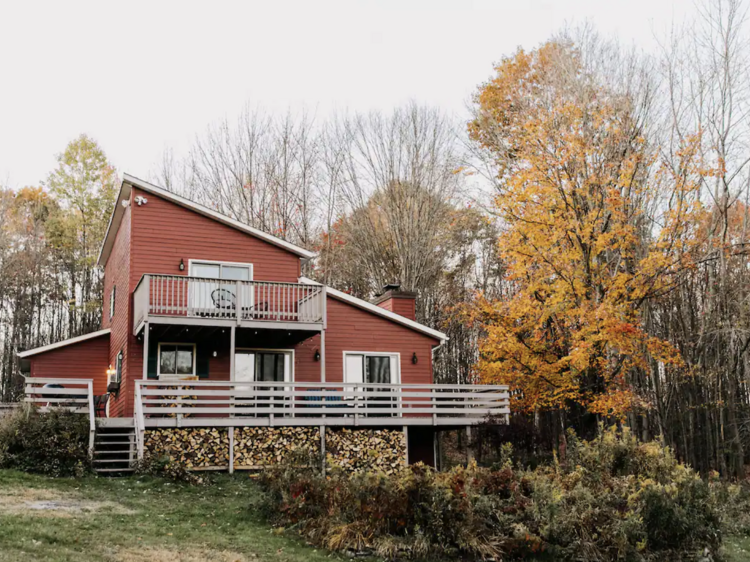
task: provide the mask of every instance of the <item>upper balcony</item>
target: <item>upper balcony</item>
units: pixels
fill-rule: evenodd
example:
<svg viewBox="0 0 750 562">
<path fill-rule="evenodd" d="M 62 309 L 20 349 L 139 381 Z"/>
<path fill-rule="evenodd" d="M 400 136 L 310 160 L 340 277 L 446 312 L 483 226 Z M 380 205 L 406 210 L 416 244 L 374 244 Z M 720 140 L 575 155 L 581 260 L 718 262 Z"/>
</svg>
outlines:
<svg viewBox="0 0 750 562">
<path fill-rule="evenodd" d="M 134 317 L 133 330 L 136 335 L 145 322 L 158 323 L 204 325 L 235 325 L 241 327 L 261 327 L 296 330 L 319 330 L 324 327 L 326 316 L 325 287 L 318 285 L 256 281 L 245 281 L 175 275 L 144 274 L 134 292 Z"/>
</svg>

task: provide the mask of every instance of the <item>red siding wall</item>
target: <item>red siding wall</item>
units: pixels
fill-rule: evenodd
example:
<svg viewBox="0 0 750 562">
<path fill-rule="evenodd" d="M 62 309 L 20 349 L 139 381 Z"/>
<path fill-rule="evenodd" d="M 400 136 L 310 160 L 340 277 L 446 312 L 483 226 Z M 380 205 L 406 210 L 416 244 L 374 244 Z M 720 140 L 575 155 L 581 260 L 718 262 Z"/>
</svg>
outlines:
<svg viewBox="0 0 750 562">
<path fill-rule="evenodd" d="M 297 282 L 300 272 L 300 260 L 298 256 L 276 246 L 161 198 L 133 189 L 133 196 L 145 196 L 149 202 L 142 206 L 131 206 L 133 213 L 133 223 L 130 283 L 132 291 L 144 273 L 158 273 L 174 275 L 188 275 L 188 261 L 198 259 L 247 263 L 252 263 L 254 280 L 264 281 Z M 182 273 L 178 268 L 181 258 L 186 266 Z"/>
<path fill-rule="evenodd" d="M 329 296 L 327 300 L 327 308 L 328 322 L 325 336 L 326 382 L 343 382 L 343 351 L 373 351 L 401 353 L 401 383 L 432 383 L 432 347 L 440 343 L 435 339 Z M 314 382 L 320 380 L 320 363 L 313 360 L 314 353 L 320 346 L 320 336 L 316 336 L 298 345 L 296 349 L 295 377 L 297 381 L 307 381 Z M 412 356 L 416 352 L 418 361 L 416 365 L 412 363 Z"/>
<path fill-rule="evenodd" d="M 339 382 L 343 381 L 343 351 L 362 351 L 400 353 L 401 361 L 401 383 L 432 383 L 432 347 L 438 344 L 437 340 L 341 301 L 328 296 L 328 328 L 326 332 L 326 382 Z M 297 382 L 320 382 L 321 363 L 314 360 L 315 351 L 320 349 L 320 336 L 315 336 L 294 346 L 295 356 L 294 377 Z M 230 372 L 229 344 L 228 340 L 217 346 L 217 357 L 210 357 L 209 380 L 229 380 Z M 414 366 L 412 359 L 415 352 L 419 362 Z"/>
<path fill-rule="evenodd" d="M 104 394 L 106 390 L 106 371 L 108 367 L 109 347 L 109 338 L 106 334 L 95 338 L 53 350 L 29 357 L 30 363 L 30 376 L 35 377 L 46 377 L 80 379 L 94 379 L 93 389 L 95 394 Z"/>
<path fill-rule="evenodd" d="M 129 343 L 132 338 L 132 299 L 129 284 L 131 237 L 132 206 L 126 208 L 109 258 L 105 267 L 103 310 L 103 327 L 111 327 L 109 355 L 108 364 L 115 365 L 117 353 L 123 350 L 123 367 L 121 389 L 117 397 L 111 396 L 110 413 L 113 417 L 132 415 L 133 408 L 132 400 L 134 384 L 130 366 L 132 362 L 131 351 Z M 109 300 L 113 285 L 116 286 L 115 314 L 110 321 L 109 315 Z"/>
</svg>

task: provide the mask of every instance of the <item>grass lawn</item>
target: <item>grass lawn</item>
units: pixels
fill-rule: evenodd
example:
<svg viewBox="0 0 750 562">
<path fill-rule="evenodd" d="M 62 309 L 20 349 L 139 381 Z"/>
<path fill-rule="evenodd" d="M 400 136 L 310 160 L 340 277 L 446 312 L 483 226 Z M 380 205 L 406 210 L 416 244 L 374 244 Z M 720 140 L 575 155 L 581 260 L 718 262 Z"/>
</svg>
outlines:
<svg viewBox="0 0 750 562">
<path fill-rule="evenodd" d="M 245 475 L 214 475 L 215 484 L 207 487 L 193 487 L 149 477 L 58 479 L 0 470 L 0 562 L 20 562 L 34 560 L 83 562 L 96 561 L 119 562 L 258 562 L 264 560 L 302 562 L 345 558 L 306 545 L 291 533 L 283 534 L 269 527 L 258 513 L 259 494 L 257 485 Z M 750 560 L 750 537 L 727 537 L 723 561 L 744 562 Z"/>
<path fill-rule="evenodd" d="M 144 562 L 179 561 L 183 562 L 216 561 L 224 562 L 273 560 L 278 561 L 307 561 L 328 560 L 339 557 L 308 546 L 294 537 L 277 533 L 263 522 L 257 508 L 259 497 L 256 485 L 245 475 L 216 475 L 216 484 L 206 487 L 192 487 L 147 477 L 112 478 L 54 479 L 0 470 L 0 561 L 22 562 L 30 560 L 87 562 L 92 561 Z"/>
</svg>

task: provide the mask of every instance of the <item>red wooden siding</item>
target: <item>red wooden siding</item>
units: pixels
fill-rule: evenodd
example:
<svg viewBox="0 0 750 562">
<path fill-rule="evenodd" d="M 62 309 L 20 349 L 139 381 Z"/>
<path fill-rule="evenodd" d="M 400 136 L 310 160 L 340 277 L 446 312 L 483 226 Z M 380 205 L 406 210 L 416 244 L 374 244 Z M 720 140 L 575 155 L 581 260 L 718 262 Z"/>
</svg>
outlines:
<svg viewBox="0 0 750 562">
<path fill-rule="evenodd" d="M 156 273 L 178 275 L 188 275 L 189 260 L 198 259 L 247 263 L 253 263 L 253 279 L 261 281 L 297 282 L 300 274 L 300 259 L 295 254 L 154 195 L 133 188 L 133 197 L 140 196 L 146 197 L 148 202 L 141 206 L 131 205 L 133 224 L 130 281 L 130 291 L 134 290 L 142 275 L 146 273 Z M 181 258 L 186 266 L 182 273 L 178 268 Z"/>
<path fill-rule="evenodd" d="M 110 415 L 116 417 L 132 415 L 133 408 L 132 401 L 134 385 L 131 366 L 132 360 L 129 343 L 132 332 L 132 299 L 129 285 L 132 206 L 126 208 L 111 252 L 105 267 L 103 310 L 103 327 L 111 328 L 108 364 L 115 365 L 118 353 L 123 350 L 123 364 L 121 389 L 117 397 L 111 396 Z M 115 314 L 110 321 L 109 301 L 113 285 L 116 286 Z"/>
<path fill-rule="evenodd" d="M 339 382 L 343 380 L 343 351 L 355 351 L 401 353 L 401 383 L 432 383 L 432 347 L 440 343 L 435 339 L 328 296 L 328 328 L 326 332 L 326 382 Z M 316 335 L 292 347 L 295 352 L 294 380 L 302 382 L 320 382 L 321 363 L 314 360 L 315 351 L 320 349 L 320 336 Z M 209 380 L 229 380 L 230 371 L 229 343 L 228 339 L 215 346 L 218 357 L 211 357 L 209 364 Z M 418 360 L 416 365 L 411 362 L 415 352 Z"/>
<path fill-rule="evenodd" d="M 95 338 L 38 354 L 30 357 L 30 377 L 44 377 L 82 379 L 93 379 L 93 389 L 95 394 L 106 394 L 106 371 L 109 365 L 109 338 L 106 334 Z"/>
<path fill-rule="evenodd" d="M 439 343 L 436 339 L 413 330 L 329 296 L 327 300 L 327 308 L 328 322 L 325 336 L 326 382 L 343 382 L 343 351 L 372 351 L 400 353 L 401 358 L 401 383 L 432 383 L 432 347 Z M 320 380 L 320 363 L 314 361 L 315 350 L 320 348 L 320 336 L 316 336 L 297 345 L 295 357 L 295 380 L 315 382 Z M 413 353 L 417 354 L 418 364 L 412 364 Z"/>
</svg>

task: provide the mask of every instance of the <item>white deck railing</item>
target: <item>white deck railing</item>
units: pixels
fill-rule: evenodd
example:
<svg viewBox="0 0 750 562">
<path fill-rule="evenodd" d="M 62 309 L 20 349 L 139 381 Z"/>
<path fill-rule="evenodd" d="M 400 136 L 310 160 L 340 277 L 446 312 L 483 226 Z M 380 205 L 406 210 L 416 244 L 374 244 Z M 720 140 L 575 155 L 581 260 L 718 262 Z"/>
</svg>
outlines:
<svg viewBox="0 0 750 562">
<path fill-rule="evenodd" d="M 143 417 L 139 427 L 191 426 L 328 425 L 347 426 L 374 425 L 469 425 L 478 423 L 490 416 L 506 419 L 510 413 L 508 387 L 483 385 L 379 384 L 273 382 L 173 381 L 136 381 L 137 398 L 142 402 L 136 408 Z"/>
<path fill-rule="evenodd" d="M 134 328 L 149 316 L 158 316 L 259 321 L 314 323 L 323 321 L 325 314 L 325 296 L 324 287 L 317 285 L 253 281 L 237 281 L 176 275 L 144 274 L 134 292 Z"/>
<path fill-rule="evenodd" d="M 53 408 L 60 408 L 83 414 L 88 414 L 90 423 L 89 450 L 93 453 L 96 426 L 93 387 L 93 380 L 87 379 L 50 378 L 27 377 L 25 381 L 25 401 L 36 405 L 42 411 L 47 411 Z"/>
</svg>

